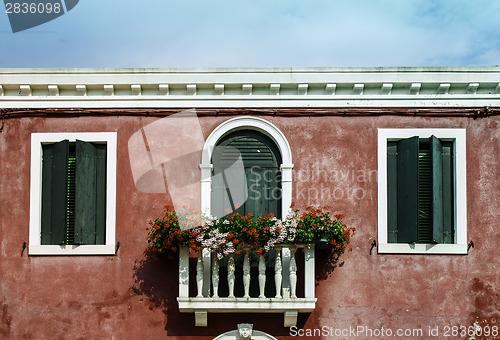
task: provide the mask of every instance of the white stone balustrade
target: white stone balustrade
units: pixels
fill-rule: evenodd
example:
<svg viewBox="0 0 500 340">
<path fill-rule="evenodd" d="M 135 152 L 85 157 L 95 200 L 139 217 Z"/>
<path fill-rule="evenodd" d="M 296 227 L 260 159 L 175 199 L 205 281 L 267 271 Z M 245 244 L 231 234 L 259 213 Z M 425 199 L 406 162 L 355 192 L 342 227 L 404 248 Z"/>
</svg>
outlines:
<svg viewBox="0 0 500 340">
<path fill-rule="evenodd" d="M 199 252 L 196 262 L 196 296 L 189 296 L 189 251 L 185 248 L 181 249 L 179 255 L 179 293 L 178 302 L 180 311 L 195 313 L 195 326 L 207 326 L 207 313 L 284 313 L 284 327 L 290 327 L 296 325 L 298 312 L 311 312 L 315 307 L 315 255 L 314 244 L 303 244 L 290 247 L 277 246 L 268 256 L 246 254 L 239 261 L 239 270 L 234 255 L 228 256 L 226 260 L 218 260 L 214 254 L 207 254 L 206 250 Z M 300 248 L 304 253 L 304 264 L 303 277 L 298 277 L 298 266 L 295 254 Z M 300 279 L 304 284 L 304 296 L 297 297 L 297 283 Z M 270 296 L 266 296 L 266 288 L 272 292 L 272 286 L 276 292 Z M 243 290 L 235 289 L 238 282 L 243 283 Z M 251 258 L 255 258 L 253 262 L 257 270 L 252 271 Z M 227 261 L 227 274 L 220 269 L 225 267 Z M 228 283 L 221 292 L 221 284 L 224 284 Z M 252 279 L 253 274 L 257 276 Z"/>
</svg>

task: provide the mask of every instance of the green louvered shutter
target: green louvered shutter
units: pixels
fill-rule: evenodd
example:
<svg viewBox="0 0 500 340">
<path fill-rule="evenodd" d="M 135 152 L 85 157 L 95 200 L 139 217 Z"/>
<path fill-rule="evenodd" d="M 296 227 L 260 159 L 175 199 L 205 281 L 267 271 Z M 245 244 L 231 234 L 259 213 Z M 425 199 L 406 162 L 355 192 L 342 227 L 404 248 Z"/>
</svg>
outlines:
<svg viewBox="0 0 500 340">
<path fill-rule="evenodd" d="M 412 137 L 398 142 L 397 181 L 397 195 L 398 199 L 397 212 L 397 224 L 398 228 L 397 239 L 399 243 L 413 243 L 417 241 L 418 233 L 418 185 L 419 181 L 418 174 L 419 144 L 419 137 Z"/>
<path fill-rule="evenodd" d="M 453 142 L 443 141 L 431 135 L 430 141 L 420 141 L 417 136 L 396 142 L 387 142 L 387 171 L 388 233 L 388 242 L 413 243 L 454 243 L 454 215 Z"/>
<path fill-rule="evenodd" d="M 421 142 L 419 146 L 418 175 L 419 180 L 418 185 L 418 206 L 419 210 L 418 219 L 418 236 L 417 241 L 420 243 L 433 243 L 433 192 L 433 164 L 431 150 L 429 143 Z"/>
<path fill-rule="evenodd" d="M 218 144 L 212 157 L 212 162 L 214 166 L 214 175 L 212 179 L 212 192 L 211 207 L 212 215 L 220 217 L 224 215 L 227 209 L 244 214 L 250 213 L 261 214 L 272 213 L 281 218 L 281 181 L 279 167 L 281 160 L 280 154 L 274 142 L 266 136 L 254 131 L 243 130 L 232 133 L 222 139 Z M 238 168 L 233 172 L 229 171 L 240 154 L 243 162 L 246 185 L 236 178 L 232 179 L 231 176 L 238 176 Z M 241 196 L 242 192 L 248 199 L 236 209 L 236 201 L 235 196 Z"/>
<path fill-rule="evenodd" d="M 69 144 L 68 139 L 57 143 L 44 145 L 42 147 L 42 200 L 41 223 L 41 245 L 50 245 L 65 244 L 67 217 L 66 211 L 67 201 L 67 184 L 68 166 Z"/>
<path fill-rule="evenodd" d="M 438 243 L 453 243 L 454 239 L 454 222 L 453 217 L 454 213 L 453 168 L 453 157 L 452 159 L 453 142 L 444 142 L 433 136 L 431 138 L 431 146 L 433 170 L 433 242 Z"/>
<path fill-rule="evenodd" d="M 75 201 L 75 225 L 74 240 L 76 244 L 104 244 L 105 216 L 105 194 L 106 190 L 105 183 L 105 157 L 106 150 L 101 146 L 90 143 L 76 140 L 76 160 Z"/>
<path fill-rule="evenodd" d="M 66 244 L 74 244 L 75 222 L 75 191 L 76 189 L 75 185 L 76 181 L 76 156 L 75 143 L 70 143 L 69 147 L 68 168 L 67 188 L 66 225 Z"/>
<path fill-rule="evenodd" d="M 104 144 L 96 144 L 96 180 L 97 184 L 96 193 L 96 215 L 95 244 L 100 245 L 105 245 L 106 214 L 106 170 L 107 150 L 107 146 Z"/>
<path fill-rule="evenodd" d="M 398 176 L 397 171 L 397 158 L 398 154 L 397 149 L 397 142 L 391 142 L 389 141 L 387 145 L 387 199 L 388 207 L 387 205 L 388 213 L 387 217 L 388 229 L 388 243 L 398 243 L 397 222 L 397 209 L 398 205 L 397 190 L 397 180 Z"/>
<path fill-rule="evenodd" d="M 453 163 L 454 165 L 453 156 L 453 142 L 442 142 L 443 178 L 443 192 L 442 196 L 443 202 L 443 232 L 444 238 L 443 243 L 449 244 L 454 243 L 454 213 L 455 209 L 454 192 L 454 179 L 453 172 L 454 174 Z"/>
<path fill-rule="evenodd" d="M 432 161 L 432 211 L 433 215 L 432 220 L 432 241 L 435 243 L 444 243 L 444 228 L 443 221 L 444 223 L 443 208 L 443 167 L 442 146 L 440 140 L 434 136 L 431 136 L 430 143 L 430 150 Z"/>
<path fill-rule="evenodd" d="M 239 150 L 227 146 L 217 146 L 214 152 L 213 158 L 217 160 L 214 163 L 214 169 L 212 179 L 212 188 L 211 215 L 219 218 L 227 214 L 228 211 L 235 211 L 242 212 L 241 208 L 244 202 L 244 198 L 247 194 L 247 188 L 245 180 L 245 170 L 242 163 L 236 163 L 240 155 Z M 235 207 L 241 207 L 238 209 Z"/>
</svg>

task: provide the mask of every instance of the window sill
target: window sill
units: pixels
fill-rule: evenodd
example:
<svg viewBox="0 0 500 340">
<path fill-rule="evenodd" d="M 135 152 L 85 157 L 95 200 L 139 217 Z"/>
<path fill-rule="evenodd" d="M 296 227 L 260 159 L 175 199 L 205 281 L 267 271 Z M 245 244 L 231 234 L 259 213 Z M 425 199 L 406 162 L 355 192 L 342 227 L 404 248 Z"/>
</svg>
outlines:
<svg viewBox="0 0 500 340">
<path fill-rule="evenodd" d="M 61 256 L 70 255 L 115 255 L 115 245 L 49 245 L 29 245 L 29 255 L 63 255 Z"/>
<path fill-rule="evenodd" d="M 385 244 L 380 243 L 378 249 L 378 253 L 397 254 L 448 254 L 467 255 L 467 244 L 420 244 L 384 243 Z"/>
</svg>

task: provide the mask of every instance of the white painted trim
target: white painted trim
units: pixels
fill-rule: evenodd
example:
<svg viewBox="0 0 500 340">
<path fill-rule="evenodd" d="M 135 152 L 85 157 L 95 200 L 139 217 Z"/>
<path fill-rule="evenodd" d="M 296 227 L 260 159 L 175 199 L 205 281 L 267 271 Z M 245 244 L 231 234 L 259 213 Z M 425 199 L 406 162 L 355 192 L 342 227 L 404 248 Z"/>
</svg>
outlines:
<svg viewBox="0 0 500 340">
<path fill-rule="evenodd" d="M 467 244 L 412 244 L 390 243 L 380 243 L 378 249 L 378 253 L 386 253 L 409 254 L 467 254 Z"/>
<path fill-rule="evenodd" d="M 315 245 L 313 244 L 305 246 L 304 251 L 305 262 L 304 271 L 304 292 L 306 298 L 315 298 Z"/>
<path fill-rule="evenodd" d="M 92 255 L 115 255 L 115 244 L 107 245 L 69 245 L 65 246 L 53 245 L 35 245 L 29 244 L 29 255 Z"/>
<path fill-rule="evenodd" d="M 466 192 L 466 129 L 378 129 L 378 233 L 379 253 L 403 253 L 426 254 L 467 254 L 467 236 L 467 215 Z M 429 244 L 413 245 L 392 243 L 388 243 L 387 238 L 387 141 L 401 139 L 416 136 L 423 138 L 428 138 L 433 135 L 441 139 L 454 141 L 455 177 L 455 244 L 443 244 L 437 245 Z"/>
<path fill-rule="evenodd" d="M 115 253 L 116 205 L 116 181 L 117 159 L 117 132 L 77 132 L 75 133 L 31 133 L 31 163 L 30 186 L 30 215 L 29 238 L 29 255 L 109 255 Z M 41 245 L 41 211 L 42 151 L 42 144 L 58 142 L 65 139 L 72 141 L 81 140 L 89 142 L 99 142 L 106 143 L 107 147 L 106 182 L 107 189 L 106 198 L 106 238 L 105 245 L 89 245 L 73 246 Z"/>
<path fill-rule="evenodd" d="M 499 81 L 500 71 L 499 67 L 440 67 L 436 68 L 320 68 L 216 69 L 0 69 L 0 108 L 215 108 L 246 107 L 256 108 L 273 107 L 363 107 L 479 107 L 500 105 Z"/>
<path fill-rule="evenodd" d="M 472 95 L 468 96 L 448 95 L 422 95 L 402 96 L 391 95 L 373 96 L 364 95 L 352 96 L 335 96 L 330 97 L 310 95 L 290 96 L 283 95 L 267 96 L 233 96 L 229 95 L 219 96 L 207 96 L 203 95 L 191 96 L 150 96 L 146 95 L 138 96 L 105 96 L 45 97 L 26 96 L 22 98 L 5 96 L 0 96 L 0 108 L 34 109 L 53 108 L 175 108 L 183 109 L 202 108 L 300 108 L 308 107 L 321 108 L 337 107 L 342 108 L 349 108 L 353 107 L 364 108 L 383 107 L 381 108 L 402 107 L 414 108 L 439 107 L 451 108 L 458 107 L 500 107 L 500 95 L 496 95 Z"/>
<path fill-rule="evenodd" d="M 282 176 L 282 215 L 285 216 L 289 210 L 292 200 L 292 171 L 293 167 L 291 150 L 288 141 L 282 132 L 274 125 L 266 120 L 260 118 L 247 116 L 243 116 L 227 120 L 215 128 L 206 140 L 202 154 L 202 162 L 200 166 L 202 173 L 201 195 L 202 199 L 202 203 L 201 210 L 210 216 L 211 202 L 211 197 L 210 193 L 211 187 L 211 177 L 207 175 L 213 165 L 210 162 L 212 152 L 220 139 L 231 132 L 248 129 L 258 131 L 270 137 L 276 144 L 281 154 L 282 162 L 281 166 Z"/>
</svg>

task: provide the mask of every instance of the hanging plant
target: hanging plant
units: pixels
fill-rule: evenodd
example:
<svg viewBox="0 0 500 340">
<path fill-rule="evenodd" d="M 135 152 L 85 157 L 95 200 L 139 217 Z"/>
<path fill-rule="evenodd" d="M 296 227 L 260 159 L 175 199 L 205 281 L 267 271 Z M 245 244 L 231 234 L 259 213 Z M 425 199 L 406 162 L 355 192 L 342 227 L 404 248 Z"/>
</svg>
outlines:
<svg viewBox="0 0 500 340">
<path fill-rule="evenodd" d="M 177 214 L 172 207 L 166 205 L 164 215 L 150 222 L 148 245 L 147 251 L 154 256 L 173 255 L 182 246 L 188 247 L 192 250 L 199 251 L 203 248 L 207 249 L 216 254 L 219 259 L 232 254 L 243 254 L 252 249 L 258 254 L 264 253 L 277 245 L 283 246 L 302 243 L 316 243 L 329 248 L 338 255 L 344 253 L 351 237 L 355 234 L 355 227 L 348 227 L 342 220 L 344 216 L 340 214 L 331 216 L 327 207 L 320 208 L 308 207 L 303 211 L 294 208 L 292 203 L 292 212 L 283 219 L 278 219 L 272 214 L 261 216 L 255 216 L 251 213 L 244 215 L 232 211 L 222 218 L 211 220 L 197 213 Z"/>
</svg>

